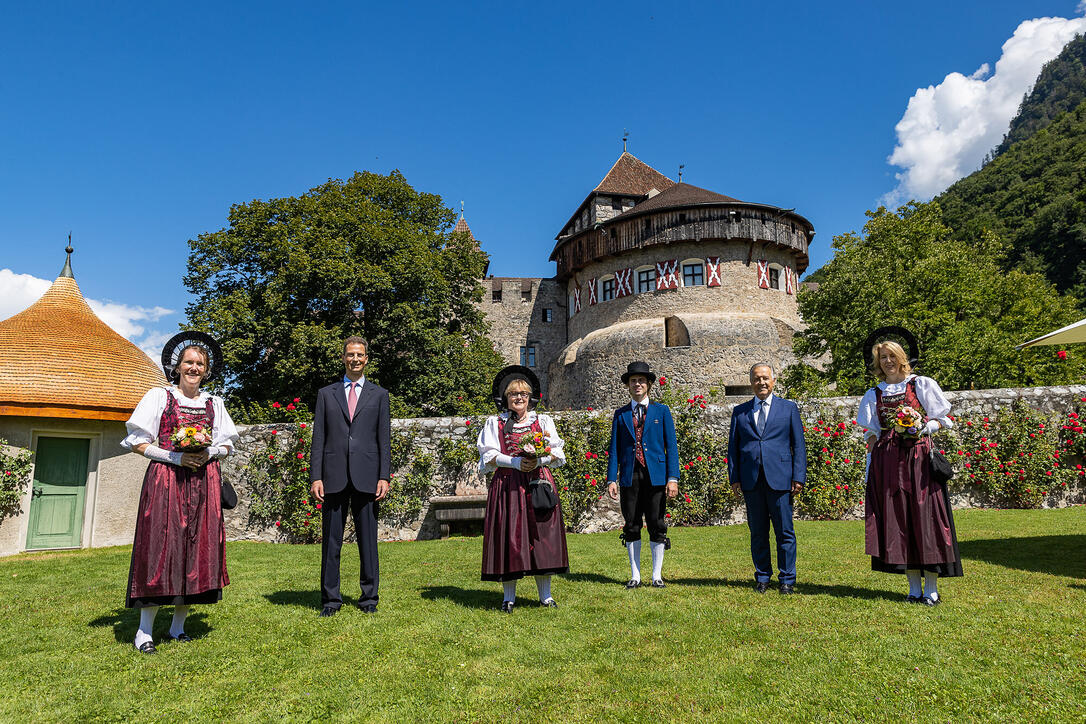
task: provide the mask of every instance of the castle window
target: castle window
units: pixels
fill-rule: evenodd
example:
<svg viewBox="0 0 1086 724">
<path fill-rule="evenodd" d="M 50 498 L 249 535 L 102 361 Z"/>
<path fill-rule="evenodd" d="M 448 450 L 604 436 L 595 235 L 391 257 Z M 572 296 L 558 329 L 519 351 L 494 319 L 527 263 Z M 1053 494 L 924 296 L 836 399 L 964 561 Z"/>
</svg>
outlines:
<svg viewBox="0 0 1086 724">
<path fill-rule="evenodd" d="M 502 302 L 502 289 L 492 289 L 492 302 Z"/>
<path fill-rule="evenodd" d="M 522 301 L 531 301 L 531 289 L 530 284 L 527 289 L 522 289 L 521 295 Z"/>
<path fill-rule="evenodd" d="M 612 277 L 604 279 L 601 283 L 601 301 L 609 301 L 615 299 L 615 279 Z"/>
<path fill-rule="evenodd" d="M 553 310 L 550 308 L 544 308 L 542 311 L 542 321 L 548 323 L 553 322 Z"/>
<path fill-rule="evenodd" d="M 769 287 L 772 289 L 781 289 L 780 282 L 780 268 L 774 267 L 770 267 L 768 271 L 769 273 Z"/>
<path fill-rule="evenodd" d="M 533 346 L 522 346 L 520 349 L 520 364 L 527 367 L 534 368 L 536 365 L 536 348 Z"/>
<path fill-rule="evenodd" d="M 655 268 L 642 269 L 637 271 L 637 294 L 648 292 L 655 291 L 656 287 L 656 272 Z"/>
<path fill-rule="evenodd" d="M 622 199 L 619 197 L 613 197 L 611 202 L 612 210 L 621 212 L 622 208 Z"/>
<path fill-rule="evenodd" d="M 679 217 L 679 223 L 681 224 L 686 223 L 687 219 L 687 215 L 684 213 L 680 213 L 678 219 Z"/>
<path fill-rule="evenodd" d="M 690 342 L 689 331 L 684 323 L 677 317 L 674 316 L 665 318 L 665 343 L 666 347 L 690 347 Z"/>
<path fill-rule="evenodd" d="M 683 273 L 683 285 L 687 287 L 704 285 L 704 265 L 699 262 L 695 263 L 684 263 L 682 267 Z"/>
</svg>

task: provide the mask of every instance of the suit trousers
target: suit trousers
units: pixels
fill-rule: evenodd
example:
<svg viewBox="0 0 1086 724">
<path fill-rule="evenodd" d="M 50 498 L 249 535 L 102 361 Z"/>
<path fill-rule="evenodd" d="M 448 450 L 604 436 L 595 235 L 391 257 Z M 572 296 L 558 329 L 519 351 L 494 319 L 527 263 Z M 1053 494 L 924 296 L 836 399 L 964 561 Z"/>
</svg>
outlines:
<svg viewBox="0 0 1086 724">
<path fill-rule="evenodd" d="M 360 584 L 361 594 L 357 604 L 361 606 L 378 603 L 378 589 L 379 577 L 377 547 L 377 504 L 374 493 L 359 492 L 350 485 L 344 490 L 337 493 L 326 495 L 322 508 L 322 555 L 321 568 L 322 606 L 338 608 L 342 605 L 340 590 L 340 555 L 348 512 L 353 518 L 360 559 Z"/>
<path fill-rule="evenodd" d="M 662 543 L 667 542 L 666 507 L 666 486 L 652 486 L 648 470 L 635 460 L 631 487 L 619 487 L 620 497 L 620 506 L 624 520 L 623 537 L 626 542 L 640 541 L 643 522 L 648 528 L 650 541 Z"/>
<path fill-rule="evenodd" d="M 746 507 L 747 519 L 751 537 L 751 551 L 756 582 L 769 582 L 772 576 L 772 564 L 769 540 L 769 528 L 772 523 L 777 546 L 778 579 L 780 584 L 794 584 L 796 579 L 796 539 L 793 523 L 792 495 L 790 490 L 778 491 L 768 486 L 764 471 L 760 469 L 757 483 L 752 490 L 743 490 Z"/>
</svg>

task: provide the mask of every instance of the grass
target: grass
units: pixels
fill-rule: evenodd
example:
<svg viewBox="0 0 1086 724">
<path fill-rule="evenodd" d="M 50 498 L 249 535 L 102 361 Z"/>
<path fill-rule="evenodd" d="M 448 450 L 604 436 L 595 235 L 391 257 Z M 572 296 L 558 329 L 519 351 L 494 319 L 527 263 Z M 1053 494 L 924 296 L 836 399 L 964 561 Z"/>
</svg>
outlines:
<svg viewBox="0 0 1086 724">
<path fill-rule="evenodd" d="M 798 522 L 799 580 L 795 597 L 753 592 L 746 526 L 674 530 L 665 570 L 668 588 L 624 591 L 625 555 L 614 533 L 568 537 L 573 573 L 554 582 L 558 610 L 537 607 L 531 581 L 522 582 L 517 608 L 511 617 L 496 611 L 501 587 L 478 581 L 481 539 L 381 544 L 381 610 L 370 617 L 347 605 L 336 618 L 318 619 L 318 547 L 231 542 L 227 555 L 232 582 L 219 605 L 195 608 L 186 630 L 198 639 L 193 644 L 163 644 L 152 658 L 130 647 L 138 616 L 122 607 L 129 557 L 127 547 L 0 558 L 0 721 L 419 720 L 607 721 L 780 719 L 787 720 L 979 720 L 1082 721 L 1086 715 L 1086 648 L 1082 627 L 1086 597 L 1086 507 L 1049 511 L 961 511 L 956 515 L 967 577 L 943 583 L 944 604 L 934 609 L 903 604 L 904 577 L 873 573 L 863 552 L 862 522 Z M 357 550 L 344 547 L 344 592 L 356 594 Z M 156 640 L 166 635 L 169 608 L 157 618 Z"/>
</svg>

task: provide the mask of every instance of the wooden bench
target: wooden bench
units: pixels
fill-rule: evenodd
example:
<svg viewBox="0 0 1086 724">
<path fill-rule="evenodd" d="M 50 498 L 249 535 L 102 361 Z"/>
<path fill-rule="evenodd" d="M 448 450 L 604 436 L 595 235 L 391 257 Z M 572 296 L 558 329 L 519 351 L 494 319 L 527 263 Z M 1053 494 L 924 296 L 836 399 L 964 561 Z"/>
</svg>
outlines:
<svg viewBox="0 0 1086 724">
<path fill-rule="evenodd" d="M 483 494 L 467 495 L 436 496 L 430 498 L 430 507 L 440 525 L 440 535 L 442 539 L 449 537 L 451 527 L 455 525 L 462 525 L 466 527 L 475 528 L 474 522 L 485 520 L 487 495 Z"/>
</svg>

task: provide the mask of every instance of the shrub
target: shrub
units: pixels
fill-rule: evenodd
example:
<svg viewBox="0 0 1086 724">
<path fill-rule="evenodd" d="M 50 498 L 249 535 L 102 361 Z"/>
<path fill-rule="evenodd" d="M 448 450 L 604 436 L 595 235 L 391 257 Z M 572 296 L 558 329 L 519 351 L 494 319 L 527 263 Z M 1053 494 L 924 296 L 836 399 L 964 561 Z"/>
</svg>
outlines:
<svg viewBox="0 0 1086 724">
<path fill-rule="evenodd" d="M 861 430 L 854 419 L 827 418 L 805 424 L 804 432 L 808 463 L 806 484 L 794 501 L 796 512 L 802 516 L 818 519 L 840 519 L 863 503 L 865 494 L 866 451 Z"/>
<path fill-rule="evenodd" d="M 8 447 L 5 439 L 0 439 L 0 521 L 19 513 L 23 497 L 31 480 L 31 455 L 28 450 Z"/>
</svg>

